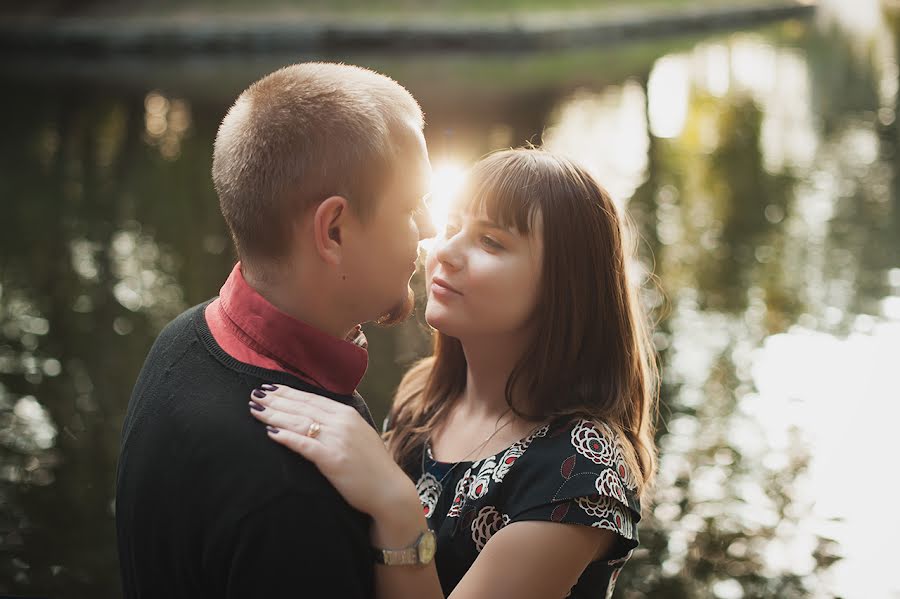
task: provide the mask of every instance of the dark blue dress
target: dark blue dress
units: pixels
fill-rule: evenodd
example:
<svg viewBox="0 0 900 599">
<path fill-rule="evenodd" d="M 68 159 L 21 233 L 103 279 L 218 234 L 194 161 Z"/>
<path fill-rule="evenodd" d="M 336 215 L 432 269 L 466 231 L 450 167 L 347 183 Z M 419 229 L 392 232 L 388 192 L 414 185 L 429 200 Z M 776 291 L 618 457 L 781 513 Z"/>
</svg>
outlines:
<svg viewBox="0 0 900 599">
<path fill-rule="evenodd" d="M 624 461 L 621 446 L 611 428 L 588 421 L 559 418 L 493 456 L 472 462 L 446 463 L 435 461 L 428 447 L 423 448 L 421 459 L 408 472 L 416 484 L 429 526 L 437 535 L 436 565 L 444 593 L 449 596 L 494 533 L 513 522 L 535 520 L 580 524 L 614 531 L 619 536 L 613 554 L 592 563 L 586 568 L 568 596 L 572 598 L 598 598 L 611 596 L 620 570 L 638 544 L 637 524 L 641 514 L 635 479 Z"/>
</svg>

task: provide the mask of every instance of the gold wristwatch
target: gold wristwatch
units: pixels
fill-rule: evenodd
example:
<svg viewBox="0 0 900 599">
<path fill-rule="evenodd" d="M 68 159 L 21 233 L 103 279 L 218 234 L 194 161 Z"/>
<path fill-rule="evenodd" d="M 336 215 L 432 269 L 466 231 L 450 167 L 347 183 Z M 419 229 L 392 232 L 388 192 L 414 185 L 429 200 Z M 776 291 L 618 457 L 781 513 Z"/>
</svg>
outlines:
<svg viewBox="0 0 900 599">
<path fill-rule="evenodd" d="M 393 565 L 422 565 L 430 563 L 433 559 L 436 551 L 436 537 L 433 531 L 429 529 L 423 532 L 418 538 L 413 545 L 402 549 L 388 549 L 372 548 L 376 563 L 392 566 Z"/>
</svg>

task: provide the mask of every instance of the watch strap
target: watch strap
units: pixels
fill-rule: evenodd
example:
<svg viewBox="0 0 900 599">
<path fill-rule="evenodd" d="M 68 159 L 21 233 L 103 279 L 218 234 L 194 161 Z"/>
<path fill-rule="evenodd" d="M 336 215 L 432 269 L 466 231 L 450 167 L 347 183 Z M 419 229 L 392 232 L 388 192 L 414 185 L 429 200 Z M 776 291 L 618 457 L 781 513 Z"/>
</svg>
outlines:
<svg viewBox="0 0 900 599">
<path fill-rule="evenodd" d="M 425 564 L 431 562 L 434 556 L 436 539 L 434 533 L 430 530 L 424 530 L 414 543 L 409 547 L 398 549 L 390 549 L 372 548 L 373 556 L 376 563 L 392 566 L 395 565 L 416 565 Z"/>
<path fill-rule="evenodd" d="M 396 565 L 415 565 L 419 563 L 418 556 L 418 551 L 416 546 L 412 546 L 404 549 L 390 550 L 373 548 L 374 557 L 376 562 L 382 564 L 391 566 Z"/>
</svg>

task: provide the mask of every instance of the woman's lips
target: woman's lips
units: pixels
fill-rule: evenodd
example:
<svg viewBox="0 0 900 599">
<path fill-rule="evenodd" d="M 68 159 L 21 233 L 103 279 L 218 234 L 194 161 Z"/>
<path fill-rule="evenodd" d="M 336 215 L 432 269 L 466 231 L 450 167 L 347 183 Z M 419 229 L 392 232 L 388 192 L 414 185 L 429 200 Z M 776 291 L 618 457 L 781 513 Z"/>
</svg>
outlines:
<svg viewBox="0 0 900 599">
<path fill-rule="evenodd" d="M 463 294 L 453 287 L 446 281 L 439 277 L 432 277 L 431 291 L 436 295 L 444 297 L 456 296 L 460 296 Z"/>
</svg>

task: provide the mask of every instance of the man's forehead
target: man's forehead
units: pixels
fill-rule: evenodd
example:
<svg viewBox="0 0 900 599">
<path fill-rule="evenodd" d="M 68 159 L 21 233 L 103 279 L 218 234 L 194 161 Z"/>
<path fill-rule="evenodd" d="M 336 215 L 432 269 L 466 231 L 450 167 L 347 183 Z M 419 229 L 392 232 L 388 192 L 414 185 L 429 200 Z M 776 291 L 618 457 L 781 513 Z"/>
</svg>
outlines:
<svg viewBox="0 0 900 599">
<path fill-rule="evenodd" d="M 424 136 L 421 130 L 416 130 L 414 137 L 416 141 L 412 148 L 412 152 L 407 153 L 407 164 L 405 168 L 401 168 L 401 172 L 405 170 L 407 175 L 411 180 L 411 185 L 421 190 L 420 197 L 427 193 L 430 190 L 432 177 L 432 169 Z"/>
<path fill-rule="evenodd" d="M 408 193 L 420 199 L 429 194 L 431 190 L 432 172 L 430 164 L 426 156 L 423 158 L 417 158 L 413 160 L 411 164 L 401 165 L 397 173 L 401 187 L 405 189 Z"/>
<path fill-rule="evenodd" d="M 392 181 L 388 188 L 387 195 L 405 204 L 411 202 L 419 202 L 430 193 L 430 171 L 425 172 L 419 167 L 401 164 L 396 170 Z"/>
</svg>

